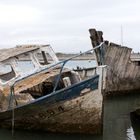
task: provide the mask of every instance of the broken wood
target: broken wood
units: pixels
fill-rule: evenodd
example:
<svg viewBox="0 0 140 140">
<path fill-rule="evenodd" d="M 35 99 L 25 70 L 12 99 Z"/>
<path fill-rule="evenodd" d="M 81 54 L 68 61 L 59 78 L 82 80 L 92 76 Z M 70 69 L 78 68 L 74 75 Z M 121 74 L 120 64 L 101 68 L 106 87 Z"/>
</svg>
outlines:
<svg viewBox="0 0 140 140">
<path fill-rule="evenodd" d="M 98 49 L 96 52 L 97 59 L 99 66 L 102 62 L 100 57 L 102 57 L 104 62 L 105 63 L 103 64 L 108 66 L 106 80 L 106 87 L 104 91 L 104 94 L 114 94 L 120 92 L 124 93 L 126 92 L 135 90 L 140 91 L 140 66 L 136 65 L 136 63 L 132 62 L 130 58 L 132 49 L 124 46 L 121 46 L 117 44 L 113 43 L 109 43 L 105 41 L 106 42 L 104 46 L 101 49 L 101 50 Z M 91 36 L 90 36 L 93 47 L 94 49 L 95 45 L 96 45 L 104 41 L 102 35 L 104 35 L 94 29 L 90 29 L 89 31 Z M 103 56 L 101 56 L 101 52 L 100 51 L 102 51 Z"/>
</svg>

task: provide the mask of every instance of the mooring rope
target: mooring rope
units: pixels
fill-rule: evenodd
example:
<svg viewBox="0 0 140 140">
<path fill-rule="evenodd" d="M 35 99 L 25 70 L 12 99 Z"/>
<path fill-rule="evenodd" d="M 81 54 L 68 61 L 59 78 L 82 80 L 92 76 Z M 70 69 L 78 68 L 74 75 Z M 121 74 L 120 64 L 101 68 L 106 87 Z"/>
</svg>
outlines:
<svg viewBox="0 0 140 140">
<path fill-rule="evenodd" d="M 12 117 L 11 121 L 12 129 L 12 136 L 14 136 L 14 132 L 15 120 L 14 106 L 14 98 L 17 104 L 17 102 L 15 98 L 14 90 L 14 86 L 11 86 L 10 90 L 11 94 L 10 92 L 9 106 L 12 110 Z"/>
<path fill-rule="evenodd" d="M 15 97 L 14 92 L 14 87 L 12 88 L 13 90 L 11 91 L 13 91 L 12 104 L 12 136 L 14 136 L 14 129 L 15 123 L 15 119 L 14 106 L 14 101 Z"/>
</svg>

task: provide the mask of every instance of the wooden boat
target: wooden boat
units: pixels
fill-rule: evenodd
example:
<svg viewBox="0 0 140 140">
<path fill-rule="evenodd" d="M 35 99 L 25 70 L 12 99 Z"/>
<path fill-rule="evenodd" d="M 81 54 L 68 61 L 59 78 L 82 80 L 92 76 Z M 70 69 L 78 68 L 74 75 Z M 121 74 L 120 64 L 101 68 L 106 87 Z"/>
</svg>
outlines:
<svg viewBox="0 0 140 140">
<path fill-rule="evenodd" d="M 84 78 L 83 76 L 82 79 L 78 73 L 67 68 L 65 68 L 65 64 L 69 61 L 76 57 L 83 54 L 80 54 L 69 59 L 62 61 L 58 61 L 56 56 L 52 49 L 49 45 L 36 45 L 32 46 L 19 46 L 15 48 L 1 51 L 0 58 L 0 65 L 1 69 L 0 76 L 0 127 L 8 127 L 24 129 L 32 129 L 50 131 L 54 132 L 87 133 L 100 133 L 102 126 L 102 99 L 101 90 L 103 89 L 106 69 L 106 66 L 100 66 L 95 68 L 95 73 L 89 77 Z M 102 46 L 102 42 L 101 44 L 90 50 L 85 53 L 93 51 Z"/>
<path fill-rule="evenodd" d="M 133 49 L 113 43 L 112 43 L 103 39 L 103 32 L 101 31 L 96 31 L 96 29 L 90 29 L 89 32 L 90 32 L 90 36 L 93 48 L 94 48 L 99 44 L 102 42 L 104 42 L 103 46 L 95 50 L 96 58 L 98 65 L 107 65 L 107 66 L 106 84 L 104 89 L 102 92 L 104 96 L 109 95 L 133 93 L 135 92 L 139 93 L 140 91 L 140 59 L 138 53 L 137 55 L 131 54 L 132 50 Z"/>
</svg>

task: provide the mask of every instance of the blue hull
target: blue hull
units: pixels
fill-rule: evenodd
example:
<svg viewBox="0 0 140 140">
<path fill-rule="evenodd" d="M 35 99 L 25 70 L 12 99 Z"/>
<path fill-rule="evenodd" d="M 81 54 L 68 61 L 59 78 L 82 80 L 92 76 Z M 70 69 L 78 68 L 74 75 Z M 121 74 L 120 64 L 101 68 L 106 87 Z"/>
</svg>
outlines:
<svg viewBox="0 0 140 140">
<path fill-rule="evenodd" d="M 55 104 L 62 102 L 68 101 L 84 95 L 81 94 L 83 90 L 87 89 L 91 89 L 89 90 L 92 91 L 98 88 L 99 75 L 95 75 L 95 76 L 89 79 L 83 81 L 79 83 L 73 85 L 67 88 L 65 88 L 55 92 L 48 95 L 46 95 L 31 102 L 25 105 L 16 107 L 14 110 L 14 113 L 15 125 L 17 120 L 19 123 L 21 119 L 21 121 L 24 120 L 25 118 L 29 118 L 33 116 L 41 114 L 43 112 L 49 113 L 53 115 L 53 112 L 48 112 L 47 108 L 48 109 Z M 4 123 L 9 124 L 7 123 L 11 124 L 12 114 L 12 109 L 10 109 L 8 110 L 0 113 L 0 121 L 1 121 L 0 125 L 3 125 Z M 63 109 L 61 108 L 59 109 L 63 111 Z M 49 119 L 49 116 L 48 117 Z"/>
</svg>

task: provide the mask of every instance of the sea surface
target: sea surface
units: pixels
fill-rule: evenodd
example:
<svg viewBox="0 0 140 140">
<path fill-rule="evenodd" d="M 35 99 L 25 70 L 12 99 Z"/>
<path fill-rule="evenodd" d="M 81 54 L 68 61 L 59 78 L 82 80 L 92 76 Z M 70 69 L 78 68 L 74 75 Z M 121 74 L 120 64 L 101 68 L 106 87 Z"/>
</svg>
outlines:
<svg viewBox="0 0 140 140">
<path fill-rule="evenodd" d="M 115 96 L 107 98 L 104 102 L 104 106 L 103 125 L 103 134 L 101 135 L 94 135 L 74 134 L 70 134 L 52 133 L 35 131 L 15 130 L 14 136 L 12 136 L 12 134 L 11 130 L 4 129 L 0 129 L 0 140 L 140 140 L 140 118 L 138 118 L 132 117 L 135 110 L 140 109 L 140 97 L 137 93 L 133 93 L 126 96 Z M 86 61 L 88 60 L 83 61 L 79 61 L 75 60 L 66 65 L 71 68 L 75 68 L 80 67 L 78 68 L 83 68 L 88 67 L 86 68 L 94 67 L 96 63 L 92 60 L 93 61 Z M 31 68 L 30 62 L 25 62 L 29 64 L 22 64 L 22 66 L 26 66 L 27 67 L 23 70 L 26 70 Z"/>
<path fill-rule="evenodd" d="M 70 69 L 75 69 L 80 68 L 78 69 L 82 68 L 80 69 L 84 68 L 88 68 L 95 67 L 96 66 L 96 62 L 93 60 L 81 60 L 83 61 L 77 60 L 71 60 L 73 61 L 68 61 L 65 65 L 65 67 L 72 68 Z M 22 67 L 21 71 L 22 69 L 22 73 L 23 72 L 29 71 L 33 69 L 34 67 L 31 61 L 22 61 L 19 63 L 19 67 Z"/>
</svg>

